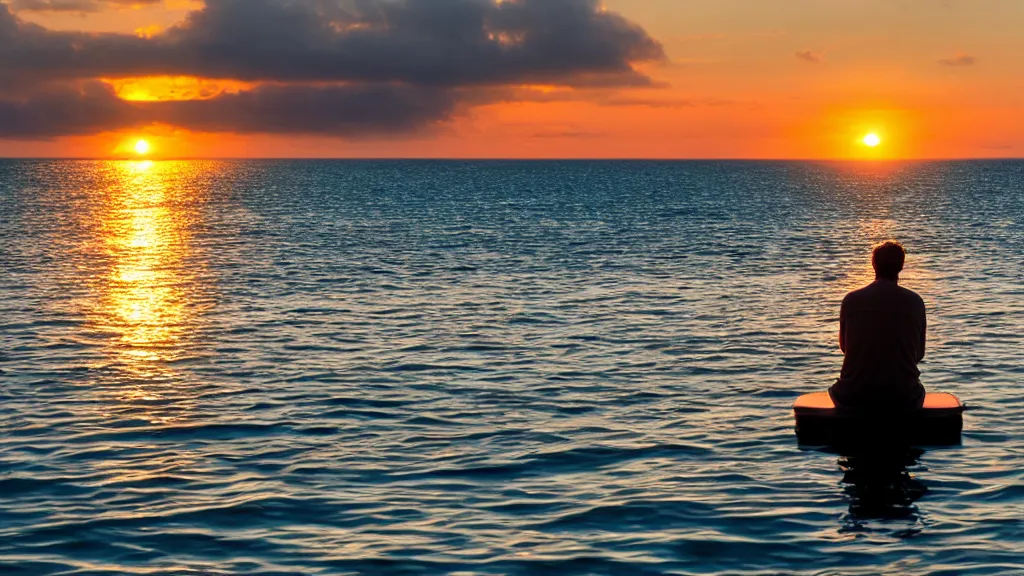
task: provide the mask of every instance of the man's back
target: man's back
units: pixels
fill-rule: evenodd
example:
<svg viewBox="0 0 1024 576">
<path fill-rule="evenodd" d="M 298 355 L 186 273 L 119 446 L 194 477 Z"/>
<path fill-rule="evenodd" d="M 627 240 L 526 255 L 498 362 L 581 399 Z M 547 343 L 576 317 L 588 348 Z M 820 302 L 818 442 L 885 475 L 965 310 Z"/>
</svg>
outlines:
<svg viewBox="0 0 1024 576">
<path fill-rule="evenodd" d="M 840 380 L 829 390 L 838 407 L 895 410 L 920 407 L 925 397 L 925 391 L 919 380 L 920 372 L 916 366 L 924 358 L 926 334 L 926 315 L 924 302 L 916 293 L 901 287 L 894 281 L 878 280 L 869 286 L 851 293 L 843 301 L 840 319 L 840 345 L 846 355 Z"/>
</svg>

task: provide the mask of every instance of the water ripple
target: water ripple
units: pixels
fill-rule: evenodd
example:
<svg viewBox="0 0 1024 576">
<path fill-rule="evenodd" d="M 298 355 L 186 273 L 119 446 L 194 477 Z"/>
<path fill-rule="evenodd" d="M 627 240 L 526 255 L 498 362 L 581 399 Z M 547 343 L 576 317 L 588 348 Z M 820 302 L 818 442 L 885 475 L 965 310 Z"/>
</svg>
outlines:
<svg viewBox="0 0 1024 576">
<path fill-rule="evenodd" d="M 255 162 L 11 162 L 0 165 L 0 574 L 290 574 L 1023 574 L 1024 492 L 1020 345 L 1024 320 L 1024 164 L 1017 162 L 862 164 L 779 163 Z M 824 389 L 839 369 L 835 333 L 841 296 L 871 278 L 866 249 L 888 236 L 902 239 L 912 251 L 905 282 L 925 296 L 930 312 L 930 350 L 924 366 L 927 387 L 958 393 L 971 406 L 961 447 L 861 454 L 797 446 L 789 407 L 797 394 Z"/>
</svg>

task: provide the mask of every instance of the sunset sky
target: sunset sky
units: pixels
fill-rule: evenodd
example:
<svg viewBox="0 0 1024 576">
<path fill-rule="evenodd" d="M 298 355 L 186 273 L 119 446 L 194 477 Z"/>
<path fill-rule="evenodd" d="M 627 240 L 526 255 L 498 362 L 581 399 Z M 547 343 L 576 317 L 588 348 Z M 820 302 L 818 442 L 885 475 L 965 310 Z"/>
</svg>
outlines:
<svg viewBox="0 0 1024 576">
<path fill-rule="evenodd" d="M 205 0 L 9 0 L 0 3 L 0 156 L 83 157 L 133 156 L 138 140 L 147 140 L 153 157 L 801 158 L 951 158 L 1024 157 L 1024 0 L 604 0 Z M 876 133 L 882 144 L 869 148 L 862 139 Z"/>
</svg>

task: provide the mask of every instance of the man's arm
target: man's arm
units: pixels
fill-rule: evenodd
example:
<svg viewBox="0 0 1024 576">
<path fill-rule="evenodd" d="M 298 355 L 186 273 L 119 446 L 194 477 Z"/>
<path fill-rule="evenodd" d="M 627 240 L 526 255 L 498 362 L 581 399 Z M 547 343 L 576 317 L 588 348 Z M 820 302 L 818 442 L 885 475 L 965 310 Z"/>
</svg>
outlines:
<svg viewBox="0 0 1024 576">
<path fill-rule="evenodd" d="M 926 338 L 927 328 L 927 316 L 926 312 L 923 308 L 922 311 L 920 326 L 920 345 L 917 362 L 919 363 L 924 359 L 925 355 L 927 336 Z"/>
<path fill-rule="evenodd" d="M 845 355 L 846 351 L 845 328 L 846 318 L 846 300 L 844 299 L 841 306 L 840 317 L 839 340 L 839 345 L 841 350 Z"/>
</svg>

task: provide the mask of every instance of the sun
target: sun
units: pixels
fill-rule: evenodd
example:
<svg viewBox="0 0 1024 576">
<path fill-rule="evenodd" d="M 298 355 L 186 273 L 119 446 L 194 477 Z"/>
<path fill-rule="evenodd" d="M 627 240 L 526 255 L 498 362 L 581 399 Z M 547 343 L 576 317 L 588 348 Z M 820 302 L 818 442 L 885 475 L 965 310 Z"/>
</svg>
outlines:
<svg viewBox="0 0 1024 576">
<path fill-rule="evenodd" d="M 880 145 L 882 141 L 880 137 L 875 133 L 870 133 L 863 137 L 862 141 L 864 145 L 872 148 L 876 147 Z"/>
<path fill-rule="evenodd" d="M 152 149 L 148 141 L 144 139 L 140 139 L 135 143 L 134 148 L 135 152 L 140 155 L 145 155 Z"/>
</svg>

